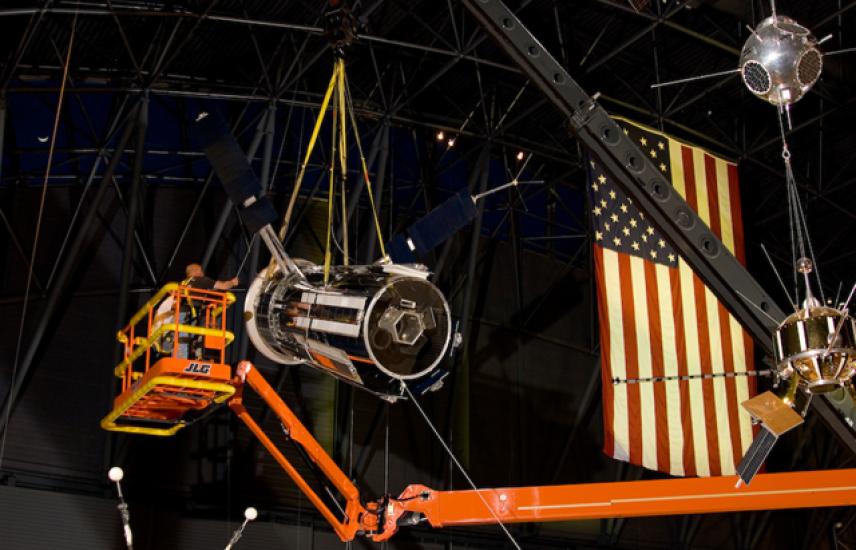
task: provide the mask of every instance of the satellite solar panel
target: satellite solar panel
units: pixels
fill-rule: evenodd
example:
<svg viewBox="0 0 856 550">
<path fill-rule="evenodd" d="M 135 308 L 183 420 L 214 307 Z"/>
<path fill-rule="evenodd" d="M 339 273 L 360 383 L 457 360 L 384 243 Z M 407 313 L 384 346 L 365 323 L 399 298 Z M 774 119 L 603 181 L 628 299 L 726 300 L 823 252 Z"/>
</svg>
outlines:
<svg viewBox="0 0 856 550">
<path fill-rule="evenodd" d="M 766 459 L 778 438 L 775 434 L 762 426 L 762 428 L 743 457 L 737 468 L 737 472 L 742 482 L 748 485 L 757 473 L 763 463 Z"/>
</svg>

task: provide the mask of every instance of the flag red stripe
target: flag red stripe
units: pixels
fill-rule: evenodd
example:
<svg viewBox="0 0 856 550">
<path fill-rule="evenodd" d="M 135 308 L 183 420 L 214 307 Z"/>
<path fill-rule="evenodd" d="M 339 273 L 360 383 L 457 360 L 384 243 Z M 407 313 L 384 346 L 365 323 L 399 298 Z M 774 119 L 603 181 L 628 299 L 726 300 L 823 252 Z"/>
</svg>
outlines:
<svg viewBox="0 0 856 550">
<path fill-rule="evenodd" d="M 631 379 L 639 377 L 637 339 L 636 332 L 633 282 L 629 254 L 618 254 L 619 276 L 621 287 L 622 312 L 625 323 L 623 321 L 625 355 L 626 359 L 626 376 Z M 638 384 L 628 384 L 627 389 L 629 436 L 629 461 L 634 464 L 641 465 L 643 458 L 641 418 L 642 419 L 640 388 Z"/>
<path fill-rule="evenodd" d="M 737 381 L 733 378 L 725 378 L 725 385 L 727 400 L 729 428 L 730 437 L 732 442 L 732 452 L 735 466 L 741 459 L 741 439 L 739 421 L 739 404 L 737 394 Z M 723 352 L 723 372 L 734 372 L 733 347 L 730 326 L 730 317 L 727 310 L 722 304 L 718 303 L 720 330 Z"/>
<path fill-rule="evenodd" d="M 721 463 L 719 455 L 719 446 L 713 380 L 704 378 L 701 382 L 704 397 L 703 401 L 705 422 L 704 427 L 708 450 L 708 459 L 710 466 L 710 475 L 721 475 Z M 706 329 L 707 309 L 705 287 L 702 281 L 693 273 L 692 278 L 696 312 L 699 355 L 699 360 L 702 373 L 709 374 L 713 373 L 709 334 Z M 695 169 L 692 149 L 686 146 L 682 147 L 686 200 L 692 209 L 698 213 L 698 190 L 696 186 Z M 702 429 L 697 426 L 693 428 Z"/>
<path fill-rule="evenodd" d="M 715 159 L 709 155 L 704 154 L 705 164 L 705 171 L 707 194 L 709 209 L 709 226 L 718 239 L 721 241 L 722 237 L 720 211 L 717 176 L 716 173 Z"/>
<path fill-rule="evenodd" d="M 729 194 L 731 209 L 731 217 L 734 239 L 735 255 L 742 264 L 746 266 L 744 235 L 741 201 L 739 186 L 738 170 L 736 165 L 728 164 L 728 176 Z M 754 369 L 754 343 L 746 331 L 742 330 L 746 369 Z M 757 394 L 757 380 L 753 377 L 748 377 L 747 382 L 749 396 Z M 753 433 L 757 433 L 758 426 L 753 426 Z"/>
<path fill-rule="evenodd" d="M 717 179 L 716 161 L 712 156 L 705 154 L 705 170 L 707 185 L 710 221 L 709 227 L 721 241 L 722 235 L 719 195 L 719 186 L 729 186 L 729 199 L 732 191 L 731 177 L 727 183 Z M 739 425 L 739 416 L 737 392 L 737 381 L 733 378 L 725 378 L 725 385 L 729 432 L 732 445 L 732 453 L 735 465 L 741 460 L 741 441 Z M 718 302 L 718 313 L 723 362 L 722 368 L 723 372 L 734 372 L 733 352 L 728 309 Z"/>
<path fill-rule="evenodd" d="M 651 364 L 652 376 L 657 377 L 665 376 L 665 370 L 662 344 L 662 330 L 658 289 L 655 263 L 644 261 L 647 296 L 647 304 L 649 324 L 649 334 L 651 353 Z M 664 383 L 653 383 L 656 429 L 657 468 L 661 471 L 669 471 L 671 465 L 670 460 L 670 445 L 668 419 L 666 387 Z"/>
<path fill-rule="evenodd" d="M 693 153 L 692 149 L 686 146 L 682 146 L 681 148 L 685 190 L 685 194 L 684 199 L 696 213 L 697 211 L 697 202 Z"/>
<path fill-rule="evenodd" d="M 677 364 L 679 377 L 688 375 L 685 333 L 683 321 L 683 304 L 681 296 L 681 290 L 680 275 L 678 269 L 669 269 L 672 304 L 674 317 Z M 692 404 L 690 400 L 688 383 L 683 382 L 679 384 L 681 417 L 686 420 L 682 424 L 684 445 L 683 452 L 684 471 L 686 476 L 693 476 L 697 475 L 693 442 L 693 426 L 691 420 L 691 410 Z"/>
<path fill-rule="evenodd" d="M 612 371 L 610 351 L 610 336 L 608 306 L 606 293 L 607 287 L 605 280 L 605 272 L 603 262 L 603 248 L 596 244 L 592 247 L 595 266 L 599 326 L 601 351 L 600 355 L 602 382 L 602 400 L 604 435 L 604 453 L 608 456 L 614 456 L 615 443 L 614 438 L 614 387 L 612 381 Z"/>
<path fill-rule="evenodd" d="M 714 383 L 712 379 L 705 379 L 701 381 L 704 397 L 705 426 L 708 451 L 708 458 L 710 465 L 710 475 L 715 476 L 721 475 L 722 470 L 719 452 L 719 444 L 716 405 L 714 395 Z M 702 373 L 709 374 L 713 373 L 710 340 L 706 322 L 707 318 L 706 290 L 704 283 L 693 273 L 693 281 L 698 322 L 698 341 L 701 369 Z"/>
</svg>

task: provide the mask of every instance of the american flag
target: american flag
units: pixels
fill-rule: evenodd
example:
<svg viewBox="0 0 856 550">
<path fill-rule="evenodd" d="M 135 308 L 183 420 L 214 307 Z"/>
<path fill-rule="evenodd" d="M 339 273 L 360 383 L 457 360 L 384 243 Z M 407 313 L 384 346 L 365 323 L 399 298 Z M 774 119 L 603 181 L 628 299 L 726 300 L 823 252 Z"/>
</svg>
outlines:
<svg viewBox="0 0 856 550">
<path fill-rule="evenodd" d="M 749 416 L 738 404 L 755 394 L 754 378 L 738 375 L 680 381 L 617 383 L 613 380 L 743 372 L 754 369 L 751 338 L 664 238 L 594 160 L 589 162 L 589 177 L 599 312 L 605 440 L 604 453 L 617 459 L 678 476 L 731 475 L 754 437 Z M 657 132 L 622 120 L 621 124 L 627 134 L 671 182 L 673 186 L 732 253 L 745 264 L 737 171 L 736 165 Z"/>
</svg>

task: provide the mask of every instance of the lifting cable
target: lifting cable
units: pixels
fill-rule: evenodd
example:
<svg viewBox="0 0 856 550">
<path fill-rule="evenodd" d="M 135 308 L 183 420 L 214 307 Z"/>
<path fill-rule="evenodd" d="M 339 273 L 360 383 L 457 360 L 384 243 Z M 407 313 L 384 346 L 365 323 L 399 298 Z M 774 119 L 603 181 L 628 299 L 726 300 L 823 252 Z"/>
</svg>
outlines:
<svg viewBox="0 0 856 550">
<path fill-rule="evenodd" d="M 415 406 L 435 436 L 468 483 L 507 537 L 516 550 L 521 550 L 521 548 L 511 533 L 499 517 L 494 509 L 483 496 L 483 490 L 478 488 L 442 437 L 405 382 L 402 379 L 401 386 Z"/>
<path fill-rule="evenodd" d="M 20 354 L 34 271 L 34 264 L 40 239 L 46 196 L 47 187 L 51 171 L 57 136 L 61 116 L 69 70 L 71 53 L 73 48 L 79 11 L 75 8 L 63 70 L 62 78 L 49 147 L 36 222 L 34 238 L 27 275 L 21 318 L 19 325 L 18 335 L 4 418 L 7 426 L 3 427 L 2 443 L 0 443 L 0 467 L 4 457 L 13 399 L 15 398 L 14 391 L 19 363 Z"/>
<path fill-rule="evenodd" d="M 362 175 L 367 192 L 382 258 L 388 260 L 372 189 L 368 168 L 359 134 L 345 71 L 345 63 L 343 57 L 336 57 L 334 68 L 326 90 L 305 152 L 300 166 L 279 233 L 280 240 L 285 241 L 294 210 L 312 153 L 317 142 L 325 116 L 332 102 L 332 134 L 331 143 L 332 153 L 330 157 L 329 172 L 327 216 L 327 234 L 325 240 L 324 263 L 324 285 L 328 284 L 330 268 L 332 263 L 332 240 L 333 218 L 336 195 L 336 163 L 339 170 L 339 188 L 341 211 L 343 264 L 349 266 L 349 242 L 346 192 L 347 186 L 347 128 L 349 120 L 360 159 Z M 268 268 L 268 276 L 272 275 L 274 266 L 272 261 Z"/>
<path fill-rule="evenodd" d="M 809 233 L 806 219 L 791 161 L 792 156 L 788 146 L 782 112 L 778 118 L 780 135 L 782 142 L 782 151 L 781 155 L 785 168 L 791 246 L 793 266 L 795 267 L 799 258 L 807 257 L 811 259 L 814 274 L 817 281 L 822 303 L 826 301 L 813 245 Z M 798 270 L 793 268 L 794 288 L 797 293 L 794 302 L 799 305 L 797 274 Z"/>
</svg>

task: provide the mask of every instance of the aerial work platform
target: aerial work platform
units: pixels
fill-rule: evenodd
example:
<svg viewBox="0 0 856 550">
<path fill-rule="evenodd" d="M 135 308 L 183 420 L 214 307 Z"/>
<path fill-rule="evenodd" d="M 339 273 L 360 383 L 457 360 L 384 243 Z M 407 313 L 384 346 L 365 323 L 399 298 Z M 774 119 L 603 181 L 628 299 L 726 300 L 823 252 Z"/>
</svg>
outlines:
<svg viewBox="0 0 856 550">
<path fill-rule="evenodd" d="M 105 430 L 152 435 L 169 436 L 191 423 L 215 405 L 221 404 L 235 393 L 235 388 L 230 384 L 231 368 L 225 361 L 225 347 L 234 340 L 234 334 L 226 329 L 226 310 L 235 300 L 233 293 L 198 289 L 170 282 L 152 297 L 117 334 L 117 338 L 124 348 L 123 360 L 114 368 L 114 375 L 122 380 L 121 393 L 115 398 L 111 412 L 100 423 Z"/>
</svg>

